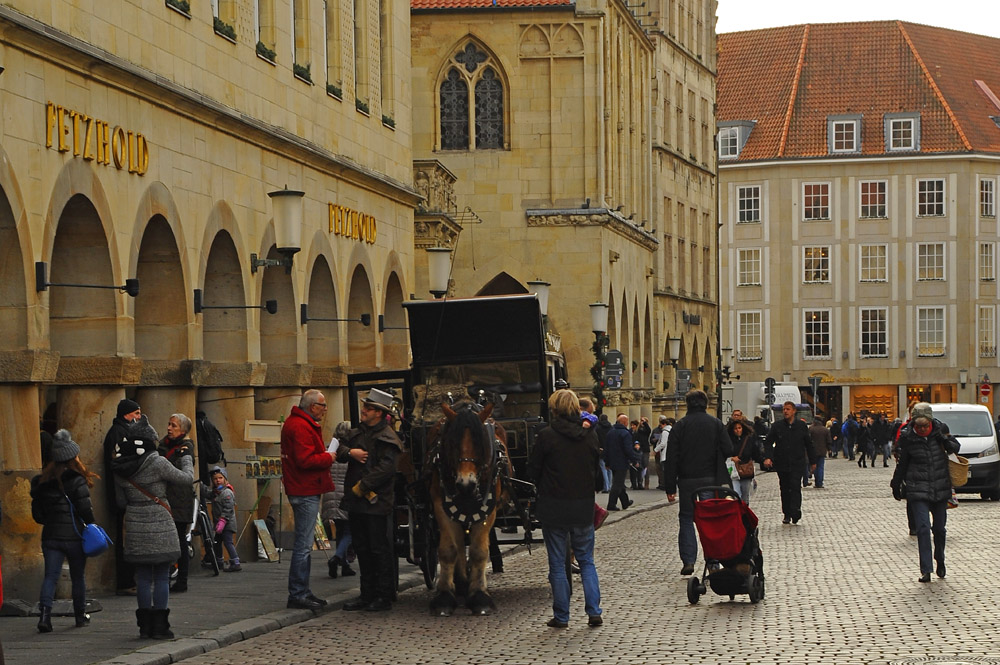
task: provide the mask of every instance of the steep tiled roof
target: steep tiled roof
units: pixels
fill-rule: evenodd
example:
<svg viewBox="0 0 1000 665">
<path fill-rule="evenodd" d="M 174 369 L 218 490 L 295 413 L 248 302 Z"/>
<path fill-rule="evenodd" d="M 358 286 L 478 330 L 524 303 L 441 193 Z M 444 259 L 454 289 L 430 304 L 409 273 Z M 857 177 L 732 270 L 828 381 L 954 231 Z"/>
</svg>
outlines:
<svg viewBox="0 0 1000 665">
<path fill-rule="evenodd" d="M 920 152 L 1000 151 L 1000 129 L 991 118 L 1000 114 L 977 80 L 1000 97 L 1000 39 L 899 21 L 799 25 L 723 34 L 718 36 L 718 122 L 749 120 L 757 122 L 740 156 L 739 161 L 827 156 L 827 117 L 831 115 L 862 114 L 862 155 L 885 154 L 883 119 L 886 113 L 920 112 Z"/>
<path fill-rule="evenodd" d="M 411 10 L 432 10 L 439 9 L 444 10 L 461 9 L 523 8 L 549 6 L 571 6 L 575 5 L 575 0 L 411 0 Z"/>
</svg>

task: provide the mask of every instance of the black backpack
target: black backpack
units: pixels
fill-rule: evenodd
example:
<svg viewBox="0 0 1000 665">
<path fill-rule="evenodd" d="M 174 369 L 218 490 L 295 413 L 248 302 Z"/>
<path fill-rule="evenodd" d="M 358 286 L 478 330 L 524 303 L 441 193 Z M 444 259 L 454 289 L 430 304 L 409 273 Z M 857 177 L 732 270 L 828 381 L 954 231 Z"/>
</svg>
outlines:
<svg viewBox="0 0 1000 665">
<path fill-rule="evenodd" d="M 222 445 L 223 437 L 216 427 L 208 419 L 204 412 L 198 411 L 196 415 L 196 419 L 198 454 L 201 461 L 211 465 L 225 463 L 225 457 Z"/>
</svg>

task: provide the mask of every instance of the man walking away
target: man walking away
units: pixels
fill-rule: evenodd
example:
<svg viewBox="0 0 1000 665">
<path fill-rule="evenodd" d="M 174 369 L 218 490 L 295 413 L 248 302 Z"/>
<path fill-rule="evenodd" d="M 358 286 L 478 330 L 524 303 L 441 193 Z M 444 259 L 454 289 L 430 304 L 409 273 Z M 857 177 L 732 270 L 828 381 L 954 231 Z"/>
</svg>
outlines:
<svg viewBox="0 0 1000 665">
<path fill-rule="evenodd" d="M 832 446 L 832 441 L 830 430 L 819 420 L 814 420 L 808 429 L 810 439 L 809 462 L 812 468 L 816 488 L 821 489 L 825 487 L 824 471 L 826 458 Z"/>
<path fill-rule="evenodd" d="M 810 442 L 809 434 L 805 422 L 796 417 L 796 408 L 794 402 L 788 401 L 783 404 L 783 420 L 774 423 L 770 429 L 765 442 L 765 467 L 777 471 L 779 482 L 783 519 L 783 524 L 798 523 L 801 518 L 801 485 L 802 471 L 807 459 Z"/>
<path fill-rule="evenodd" d="M 627 415 L 623 413 L 618 415 L 617 421 L 605 438 L 605 463 L 612 472 L 612 483 L 607 508 L 610 512 L 620 510 L 617 506 L 620 499 L 622 509 L 628 508 L 633 502 L 628 497 L 625 486 L 625 480 L 630 468 L 639 461 L 639 453 L 635 448 L 633 432 L 628 428 L 629 420 Z"/>
</svg>

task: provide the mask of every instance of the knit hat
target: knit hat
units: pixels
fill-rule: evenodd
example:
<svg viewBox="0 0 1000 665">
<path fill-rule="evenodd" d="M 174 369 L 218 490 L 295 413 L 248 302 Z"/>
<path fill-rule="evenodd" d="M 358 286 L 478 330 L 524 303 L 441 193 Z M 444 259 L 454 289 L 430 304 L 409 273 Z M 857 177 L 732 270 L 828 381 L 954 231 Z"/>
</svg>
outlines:
<svg viewBox="0 0 1000 665">
<path fill-rule="evenodd" d="M 931 405 L 925 402 L 921 402 L 914 405 L 911 410 L 911 419 L 914 420 L 918 418 L 925 418 L 929 420 L 933 420 L 933 414 Z"/>
<path fill-rule="evenodd" d="M 51 459 L 55 462 L 66 462 L 71 460 L 78 456 L 80 452 L 80 448 L 78 444 L 72 440 L 71 433 L 65 429 L 59 429 L 53 438 L 51 453 Z"/>
<path fill-rule="evenodd" d="M 117 407 L 117 417 L 122 418 L 127 414 L 140 410 L 140 405 L 135 401 L 125 398 L 120 401 Z"/>
<path fill-rule="evenodd" d="M 221 473 L 228 481 L 228 474 L 225 468 L 219 466 L 215 466 L 208 471 L 209 477 L 210 477 L 216 473 Z"/>
<path fill-rule="evenodd" d="M 154 428 L 149 424 L 147 416 L 143 415 L 137 420 L 129 424 L 124 439 L 115 446 L 115 457 L 127 456 L 143 456 L 157 449 L 158 436 Z"/>
</svg>

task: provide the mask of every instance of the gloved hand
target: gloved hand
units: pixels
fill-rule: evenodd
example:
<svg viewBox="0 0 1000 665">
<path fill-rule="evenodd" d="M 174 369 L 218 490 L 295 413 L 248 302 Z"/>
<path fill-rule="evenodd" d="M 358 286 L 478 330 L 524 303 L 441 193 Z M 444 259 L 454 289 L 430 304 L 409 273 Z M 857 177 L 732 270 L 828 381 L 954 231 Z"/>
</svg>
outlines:
<svg viewBox="0 0 1000 665">
<path fill-rule="evenodd" d="M 362 491 L 360 482 L 359 480 L 351 489 L 352 493 L 357 496 L 360 497 L 362 496 Z"/>
<path fill-rule="evenodd" d="M 905 497 L 902 485 L 897 483 L 892 485 L 891 486 L 893 496 L 897 501 L 901 500 Z"/>
<path fill-rule="evenodd" d="M 218 534 L 222 532 L 225 527 L 227 522 L 225 518 L 220 518 L 216 524 L 215 528 L 215 532 Z"/>
</svg>

